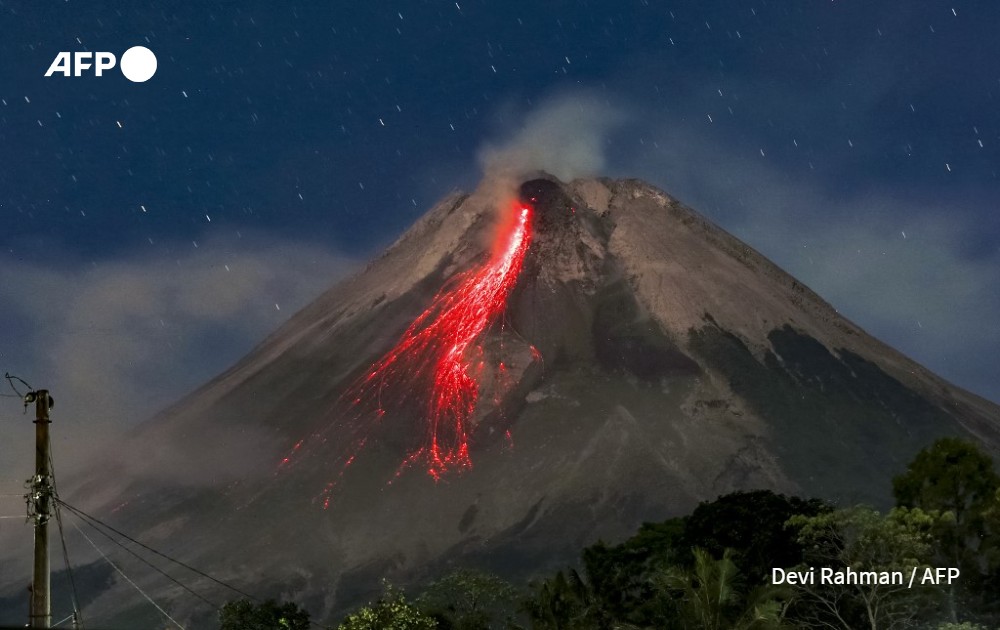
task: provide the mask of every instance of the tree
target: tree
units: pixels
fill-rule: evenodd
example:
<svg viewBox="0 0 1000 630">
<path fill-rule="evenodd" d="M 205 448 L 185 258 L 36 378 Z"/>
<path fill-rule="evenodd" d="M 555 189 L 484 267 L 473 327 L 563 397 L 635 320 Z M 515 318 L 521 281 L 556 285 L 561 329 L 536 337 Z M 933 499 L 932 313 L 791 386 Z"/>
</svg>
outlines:
<svg viewBox="0 0 1000 630">
<path fill-rule="evenodd" d="M 932 556 L 932 532 L 943 517 L 935 512 L 925 512 L 919 509 L 895 508 L 884 517 L 872 508 L 860 506 L 808 517 L 798 516 L 791 519 L 789 523 L 800 528 L 798 538 L 804 549 L 805 561 L 797 570 L 807 571 L 814 566 L 884 574 L 891 579 L 898 571 L 903 581 L 835 584 L 823 583 L 819 574 L 813 582 L 796 586 L 805 605 L 795 613 L 804 621 L 815 626 L 848 630 L 863 628 L 882 630 L 909 627 L 929 600 L 928 592 L 916 585 L 909 589 L 909 576 L 914 568 L 926 567 Z"/>
<path fill-rule="evenodd" d="M 245 599 L 227 602 L 219 612 L 220 630 L 307 630 L 310 626 L 310 615 L 293 603 L 278 604 L 275 600 L 269 600 L 259 603 L 255 603 Z"/>
<path fill-rule="evenodd" d="M 742 580 L 731 549 L 725 549 L 720 558 L 716 559 L 706 550 L 697 547 L 692 549 L 694 563 L 691 569 L 675 566 L 663 569 L 653 576 L 653 580 L 662 595 L 679 599 L 683 628 L 691 630 L 763 630 L 784 627 L 783 619 L 790 593 L 787 589 L 766 585 L 755 587 L 744 597 Z"/>
<path fill-rule="evenodd" d="M 736 492 L 722 496 L 714 501 L 700 503 L 684 523 L 683 532 L 677 544 L 686 553 L 679 558 L 689 567 L 693 560 L 687 552 L 695 547 L 703 549 L 715 558 L 721 556 L 726 548 L 731 549 L 740 568 L 742 577 L 750 586 L 767 583 L 772 567 L 788 567 L 798 565 L 802 559 L 802 550 L 797 541 L 795 530 L 786 526 L 789 519 L 796 515 L 811 516 L 830 511 L 830 507 L 820 500 L 789 497 L 766 490 L 758 490 L 747 492 Z"/>
<path fill-rule="evenodd" d="M 434 619 L 415 606 L 407 602 L 402 592 L 398 591 L 386 582 L 384 595 L 377 601 L 346 617 L 339 627 L 342 630 L 437 630 L 438 625 Z"/>
<path fill-rule="evenodd" d="M 644 523 L 638 533 L 621 544 L 610 546 L 600 542 L 585 549 L 582 557 L 587 583 L 597 604 L 618 623 L 628 623 L 634 625 L 663 627 L 676 617 L 676 611 L 672 601 L 654 597 L 650 576 L 656 568 L 678 563 L 680 553 L 689 554 L 690 550 L 680 547 L 679 542 L 684 530 L 685 518 L 675 518 L 659 523 Z"/>
<path fill-rule="evenodd" d="M 978 603 L 973 591 L 988 588 L 991 560 L 997 556 L 997 531 L 990 523 L 991 506 L 996 505 L 1000 482 L 991 458 L 979 450 L 974 444 L 954 438 L 942 438 L 918 453 L 905 472 L 893 479 L 893 490 L 898 506 L 952 513 L 953 519 L 939 521 L 936 532 L 935 559 L 940 564 L 961 568 L 965 591 L 959 594 L 956 583 L 948 587 L 949 616 L 954 623 L 959 610 Z M 957 601 L 963 596 L 967 601 Z"/>
<path fill-rule="evenodd" d="M 599 543 L 584 550 L 583 561 L 588 583 L 600 605 L 616 622 L 661 628 L 677 621 L 678 613 L 675 599 L 654 596 L 652 576 L 667 567 L 675 566 L 688 570 L 694 569 L 695 559 L 691 550 L 698 547 L 717 559 L 729 548 L 731 560 L 739 566 L 742 585 L 746 593 L 766 584 L 772 567 L 790 567 L 802 562 L 802 551 L 793 528 L 786 527 L 787 520 L 794 515 L 812 516 L 832 509 L 820 500 L 789 497 L 766 490 L 725 494 L 713 501 L 700 503 L 691 515 L 654 524 L 644 524 L 637 535 L 614 547 Z"/>
<path fill-rule="evenodd" d="M 977 448 L 974 444 L 955 438 L 942 438 L 920 451 L 908 466 L 906 472 L 893 479 L 893 490 L 897 505 L 929 511 L 953 512 L 956 527 L 961 535 L 967 538 L 980 536 L 984 531 L 983 514 L 992 502 L 1000 485 L 1000 479 L 994 469 L 992 459 Z"/>
<path fill-rule="evenodd" d="M 519 595 L 513 586 L 495 575 L 467 570 L 458 570 L 431 584 L 417 599 L 415 604 L 428 615 L 437 619 L 442 627 L 457 630 L 496 630 L 514 628 Z"/>
<path fill-rule="evenodd" d="M 994 494 L 993 500 L 983 513 L 986 534 L 984 541 L 988 571 L 995 583 L 1000 583 L 1000 488 Z"/>
<path fill-rule="evenodd" d="M 1000 584 L 1000 488 L 995 492 L 992 500 L 983 511 L 984 534 L 979 547 L 985 568 L 979 580 L 971 580 L 966 586 L 971 591 L 970 604 L 968 608 L 976 608 L 982 616 L 980 620 L 997 624 L 1000 620 L 1000 600 L 997 596 L 996 584 Z"/>
<path fill-rule="evenodd" d="M 524 603 L 524 610 L 528 615 L 533 628 L 540 630 L 603 630 L 611 627 L 611 621 L 601 607 L 591 587 L 577 571 L 572 569 L 565 572 L 559 571 L 554 577 L 532 585 L 533 593 Z"/>
</svg>

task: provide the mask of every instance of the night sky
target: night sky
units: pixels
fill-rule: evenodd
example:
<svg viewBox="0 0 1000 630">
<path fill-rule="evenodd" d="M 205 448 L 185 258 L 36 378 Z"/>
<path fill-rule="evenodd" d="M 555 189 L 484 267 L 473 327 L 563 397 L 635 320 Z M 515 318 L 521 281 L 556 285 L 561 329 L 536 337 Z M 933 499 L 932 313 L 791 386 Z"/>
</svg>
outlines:
<svg viewBox="0 0 1000 630">
<path fill-rule="evenodd" d="M 54 393 L 59 455 L 70 458 L 151 414 L 229 366 L 299 308 L 386 246 L 446 192 L 474 187 L 482 174 L 482 156 L 525 135 L 545 140 L 550 152 L 537 164 L 557 172 L 643 178 L 695 208 L 797 276 L 859 325 L 958 385 L 1000 402 L 1000 183 L 1000 4 L 991 0 L 869 2 L 861 0 L 523 2 L 474 0 L 388 3 L 178 3 L 0 0 L 0 367 Z M 147 83 L 130 83 L 117 68 L 100 77 L 43 77 L 59 51 L 111 51 L 117 56 L 133 45 L 147 46 L 158 58 L 158 71 Z M 31 427 L 17 399 L 0 399 L 0 477 L 25 478 Z"/>
</svg>

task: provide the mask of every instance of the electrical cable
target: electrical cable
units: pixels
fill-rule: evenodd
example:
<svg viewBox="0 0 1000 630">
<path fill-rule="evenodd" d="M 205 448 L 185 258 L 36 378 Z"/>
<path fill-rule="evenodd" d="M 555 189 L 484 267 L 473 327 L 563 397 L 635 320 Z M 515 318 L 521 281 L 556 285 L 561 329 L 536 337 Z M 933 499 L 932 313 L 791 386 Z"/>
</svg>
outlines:
<svg viewBox="0 0 1000 630">
<path fill-rule="evenodd" d="M 49 473 L 52 483 L 52 490 L 53 506 L 59 533 L 64 562 L 71 587 L 71 601 L 73 609 L 74 627 L 79 630 L 83 630 L 82 612 L 79 605 L 77 590 L 70 560 L 64 534 L 61 512 L 59 508 L 58 495 L 53 461 L 52 456 L 51 440 L 49 438 L 48 447 L 48 457 Z"/>
<path fill-rule="evenodd" d="M 74 528 L 80 533 L 109 565 L 113 568 L 130 584 L 149 602 L 167 619 L 180 629 L 185 630 L 185 628 L 175 620 L 147 594 L 132 580 L 112 561 L 107 556 L 77 524 L 73 523 Z"/>
<path fill-rule="evenodd" d="M 179 581 L 126 546 L 88 520 L 87 518 L 67 506 L 69 510 L 91 527 L 114 544 L 120 547 L 128 553 L 186 591 L 216 609 L 222 608 L 218 604 L 210 600 L 198 593 Z"/>
<path fill-rule="evenodd" d="M 56 497 L 56 501 L 72 513 L 121 547 L 176 583 L 203 601 L 212 605 L 218 610 L 222 608 L 196 593 L 142 558 L 98 528 L 95 523 L 144 549 L 224 587 L 246 598 L 259 604 L 265 601 L 187 564 L 169 556 L 131 537 L 117 529 Z M 330 627 L 310 619 L 309 622 L 312 626 L 326 630 Z"/>
<path fill-rule="evenodd" d="M 59 532 L 65 566 L 70 583 L 73 613 L 51 627 L 56 627 L 70 620 L 74 620 L 74 628 L 82 630 L 83 626 L 77 591 L 64 534 L 60 506 L 67 508 L 77 518 L 93 528 L 112 542 L 195 597 L 220 611 L 222 607 L 193 590 L 146 559 L 103 530 L 102 527 L 152 553 L 157 555 L 246 598 L 260 604 L 263 600 L 223 581 L 154 549 L 60 499 L 56 487 L 50 440 L 48 445 L 49 449 L 49 474 L 52 481 L 52 501 Z M 114 563 L 74 521 L 73 526 L 110 566 L 119 574 L 167 619 L 181 630 L 186 630 L 162 608 Z M 24 398 L 15 385 L 15 379 L 34 393 L 30 385 L 19 377 L 6 372 L 4 376 L 15 395 L 0 393 L 1 397 L 13 397 Z M 309 624 L 324 629 L 328 627 L 309 619 Z M 25 497 L 21 494 L 2 494 L 0 497 Z M 21 516 L 10 516 L 0 515 L 0 519 L 26 518 Z M 28 405 L 25 401 L 25 413 Z"/>
<path fill-rule="evenodd" d="M 150 547 L 92 516 L 60 499 L 56 499 L 59 503 L 79 516 L 84 517 L 97 523 L 125 539 L 165 559 L 181 566 L 226 588 L 244 597 L 259 603 L 263 600 L 245 592 L 183 562 L 175 559 L 157 550 Z"/>
<path fill-rule="evenodd" d="M 68 618 L 74 621 L 74 628 L 77 630 L 84 630 L 84 625 L 75 582 L 66 544 L 61 514 L 58 503 L 55 503 L 54 508 L 63 554 L 64 561 L 71 588 L 71 600 L 73 612 Z"/>
<path fill-rule="evenodd" d="M 26 386 L 30 391 L 34 391 L 32 387 L 23 379 L 22 379 L 5 371 L 5 378 L 13 391 L 15 392 L 16 396 L 23 399 L 24 395 L 20 393 L 14 385 L 13 381 L 16 380 Z M 5 397 L 14 397 L 8 394 L 4 394 Z"/>
</svg>

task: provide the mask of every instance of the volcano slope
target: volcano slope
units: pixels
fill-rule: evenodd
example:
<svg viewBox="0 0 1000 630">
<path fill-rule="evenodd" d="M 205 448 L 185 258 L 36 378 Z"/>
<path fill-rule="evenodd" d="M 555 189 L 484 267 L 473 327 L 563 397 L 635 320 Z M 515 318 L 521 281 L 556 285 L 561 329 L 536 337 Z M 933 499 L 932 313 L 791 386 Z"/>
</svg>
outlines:
<svg viewBox="0 0 1000 630">
<path fill-rule="evenodd" d="M 943 434 L 971 438 L 995 455 L 1000 447 L 1000 408 L 951 385 L 845 320 L 821 298 L 749 247 L 659 190 L 640 181 L 593 179 L 563 183 L 542 174 L 520 185 L 518 208 L 530 209 L 530 244 L 497 315 L 462 353 L 460 362 L 478 389 L 459 400 L 466 423 L 443 438 L 427 426 L 434 385 L 425 366 L 444 355 L 404 362 L 374 387 L 356 387 L 455 278 L 483 266 L 508 232 L 495 227 L 498 204 L 485 185 L 474 194 L 453 194 L 435 207 L 365 270 L 321 296 L 229 370 L 139 429 L 118 452 L 79 480 L 63 497 L 152 545 L 254 592 L 298 599 L 319 619 L 372 593 L 382 575 L 404 584 L 453 566 L 475 566 L 519 577 L 572 561 L 583 544 L 626 537 L 645 521 L 667 519 L 730 490 L 761 488 L 846 502 L 887 503 L 891 479 L 918 450 Z M 468 444 L 466 453 L 436 468 L 426 447 L 433 438 Z M 168 605 L 196 616 L 215 613 L 164 583 L 156 588 Z M 93 602 L 94 609 L 122 609 L 122 596 L 110 591 Z"/>
</svg>

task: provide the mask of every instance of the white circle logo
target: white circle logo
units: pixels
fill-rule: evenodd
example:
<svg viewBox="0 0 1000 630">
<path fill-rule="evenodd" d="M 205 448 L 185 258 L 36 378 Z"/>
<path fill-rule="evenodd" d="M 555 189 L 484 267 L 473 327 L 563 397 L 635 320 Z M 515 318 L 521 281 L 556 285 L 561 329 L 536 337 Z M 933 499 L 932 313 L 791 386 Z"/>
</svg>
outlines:
<svg viewBox="0 0 1000 630">
<path fill-rule="evenodd" d="M 120 68 L 125 77 L 132 82 L 144 82 L 150 79 L 156 71 L 157 67 L 157 59 L 152 51 L 142 46 L 134 46 L 125 51 L 122 55 L 120 61 Z"/>
</svg>

